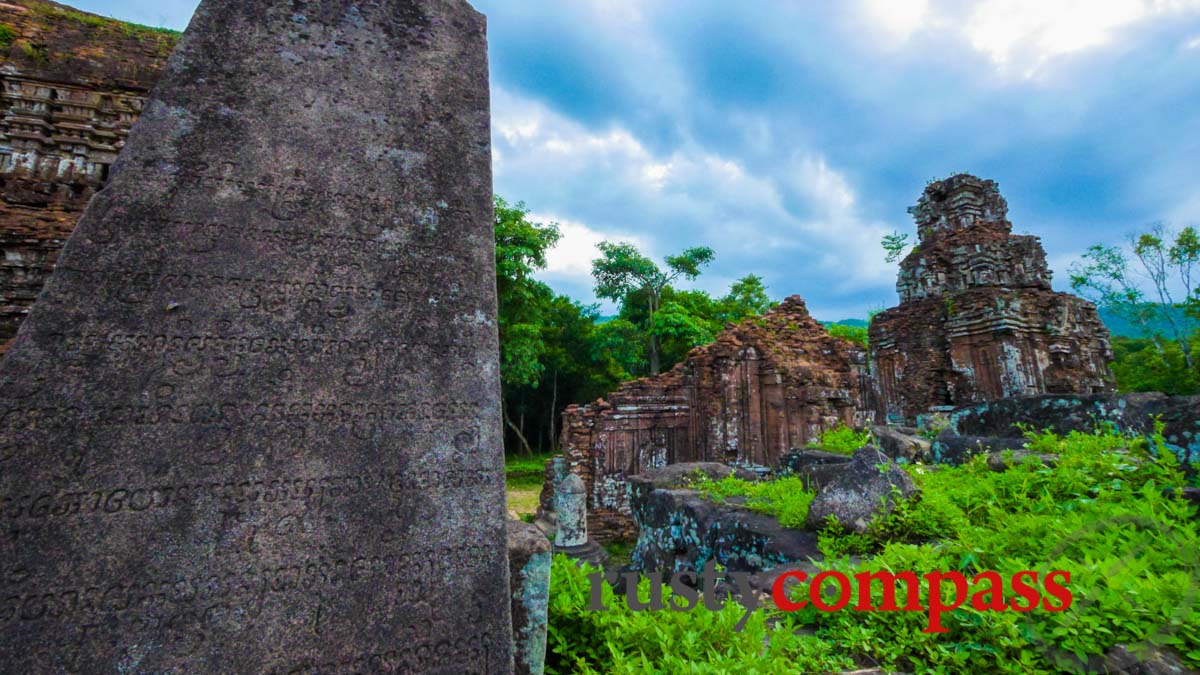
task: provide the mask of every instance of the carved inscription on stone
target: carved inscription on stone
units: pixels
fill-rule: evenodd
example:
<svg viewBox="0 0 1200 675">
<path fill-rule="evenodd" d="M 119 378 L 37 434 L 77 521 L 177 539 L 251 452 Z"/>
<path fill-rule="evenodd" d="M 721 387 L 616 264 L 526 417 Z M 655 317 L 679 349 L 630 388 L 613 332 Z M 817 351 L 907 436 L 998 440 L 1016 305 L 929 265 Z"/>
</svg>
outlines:
<svg viewBox="0 0 1200 675">
<path fill-rule="evenodd" d="M 16 672 L 509 672 L 511 659 L 495 308 L 486 48 L 483 18 L 461 0 L 204 0 L 103 189 L 93 199 L 0 369 L 0 663 Z"/>
</svg>

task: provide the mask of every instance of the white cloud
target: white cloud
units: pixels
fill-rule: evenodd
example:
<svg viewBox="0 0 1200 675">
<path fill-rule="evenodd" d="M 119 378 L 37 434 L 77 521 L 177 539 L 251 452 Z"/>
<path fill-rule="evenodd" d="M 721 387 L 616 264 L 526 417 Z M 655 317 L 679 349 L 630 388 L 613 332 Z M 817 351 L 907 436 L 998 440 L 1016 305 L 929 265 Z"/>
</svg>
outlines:
<svg viewBox="0 0 1200 675">
<path fill-rule="evenodd" d="M 973 48 L 988 55 L 1000 69 L 1018 71 L 1026 77 L 1032 77 L 1047 62 L 1059 56 L 1112 44 L 1120 30 L 1150 18 L 1200 9 L 1200 0 L 984 0 L 976 5 L 962 29 Z"/>
<path fill-rule="evenodd" d="M 830 168 L 823 156 L 806 155 L 799 159 L 799 170 L 796 177 L 798 188 L 828 211 L 835 212 L 847 211 L 855 205 L 856 197 L 847 180 L 842 174 Z"/>
<path fill-rule="evenodd" d="M 861 0 L 861 10 L 869 21 L 878 27 L 896 44 L 905 42 L 929 20 L 930 0 Z"/>
<path fill-rule="evenodd" d="M 1185 44 L 1185 49 L 1196 49 L 1200 48 L 1200 34 L 1188 40 Z"/>
<path fill-rule="evenodd" d="M 634 244 L 644 251 L 647 247 L 644 239 L 638 236 L 619 232 L 601 232 L 583 223 L 541 213 L 531 213 L 529 217 L 532 221 L 541 223 L 557 222 L 562 236 L 557 245 L 547 253 L 547 266 L 539 276 L 549 279 L 567 279 L 586 285 L 591 283 L 591 262 L 599 256 L 598 244 L 603 241 L 626 241 Z"/>
<path fill-rule="evenodd" d="M 968 4 L 950 0 L 858 0 L 858 12 L 877 32 L 875 47 L 899 48 L 923 32 L 936 33 L 937 47 L 944 50 L 949 43 L 944 37 L 961 37 L 969 47 L 988 57 L 1001 72 L 1032 78 L 1048 63 L 1059 57 L 1091 49 L 1108 47 L 1118 43 L 1121 31 L 1147 20 L 1200 11 L 1200 0 L 981 0 Z M 1188 48 L 1200 47 L 1200 35 L 1186 44 Z"/>
<path fill-rule="evenodd" d="M 862 217 L 853 183 L 820 153 L 797 152 L 785 166 L 756 171 L 740 157 L 725 156 L 692 144 L 679 145 L 668 155 L 657 155 L 625 128 L 592 130 L 537 103 L 500 90 L 494 96 L 495 141 L 503 161 L 496 164 L 497 187 L 502 195 L 510 184 L 535 191 L 508 197 L 526 200 L 535 211 L 535 220 L 560 222 L 563 238 L 549 254 L 544 280 L 584 294 L 591 286 L 591 261 L 599 255 L 595 245 L 604 240 L 629 240 L 654 260 L 686 246 L 707 245 L 717 251 L 717 260 L 696 285 L 713 293 L 725 293 L 729 281 L 753 272 L 767 276 L 773 293 L 811 295 L 888 289 L 894 281 L 895 269 L 884 262 L 878 241 L 894 227 Z"/>
</svg>

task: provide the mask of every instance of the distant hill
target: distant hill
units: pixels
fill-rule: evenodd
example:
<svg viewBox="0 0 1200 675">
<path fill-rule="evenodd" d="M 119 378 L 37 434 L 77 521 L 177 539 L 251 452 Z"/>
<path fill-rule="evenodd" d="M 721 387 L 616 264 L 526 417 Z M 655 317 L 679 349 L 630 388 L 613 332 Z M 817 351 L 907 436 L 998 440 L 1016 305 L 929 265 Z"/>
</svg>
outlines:
<svg viewBox="0 0 1200 675">
<path fill-rule="evenodd" d="M 1100 308 L 1099 314 L 1102 321 L 1112 334 L 1114 336 L 1134 338 L 1147 338 L 1155 331 L 1166 333 L 1169 329 L 1168 323 L 1164 320 L 1151 325 L 1149 331 L 1106 308 Z M 865 328 L 869 325 L 869 320 L 851 318 L 838 321 L 821 321 L 824 326 L 839 325 L 852 327 Z M 1196 321 L 1189 318 L 1182 309 L 1175 309 L 1174 314 L 1178 319 Z"/>
<path fill-rule="evenodd" d="M 1099 308 L 1099 314 L 1101 319 L 1113 336 L 1117 336 L 1133 338 L 1148 338 L 1155 332 L 1167 333 L 1170 329 L 1167 321 L 1163 320 L 1152 324 L 1149 331 L 1115 313 L 1110 308 Z M 1182 309 L 1174 309 L 1174 314 L 1179 320 L 1190 321 L 1195 321 L 1186 315 Z"/>
<path fill-rule="evenodd" d="M 832 322 L 823 321 L 819 323 L 827 326 L 832 325 L 840 325 L 852 327 L 865 328 L 869 326 L 869 321 L 864 319 L 855 319 L 845 319 Z"/>
<path fill-rule="evenodd" d="M 1099 313 L 1101 319 L 1113 336 L 1136 338 L 1150 337 L 1152 331 L 1147 331 L 1118 315 L 1110 309 L 1100 308 Z M 858 328 L 865 328 L 869 326 L 868 319 L 849 318 L 837 321 L 819 321 L 823 326 L 839 325 Z M 596 324 L 602 324 L 614 320 L 617 316 L 601 316 L 596 319 Z M 1167 323 L 1163 321 L 1152 327 L 1161 332 L 1166 332 L 1168 328 Z M 1186 318 L 1182 309 L 1175 311 L 1180 318 Z"/>
</svg>

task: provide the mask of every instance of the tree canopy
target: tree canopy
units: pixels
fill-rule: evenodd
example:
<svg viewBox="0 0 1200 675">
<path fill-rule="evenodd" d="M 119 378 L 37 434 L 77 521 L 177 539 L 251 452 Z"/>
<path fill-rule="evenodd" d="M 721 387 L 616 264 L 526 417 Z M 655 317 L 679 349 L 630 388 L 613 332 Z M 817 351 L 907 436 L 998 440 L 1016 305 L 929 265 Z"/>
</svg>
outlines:
<svg viewBox="0 0 1200 675">
<path fill-rule="evenodd" d="M 1200 290 L 1196 276 L 1200 262 L 1200 234 L 1191 225 L 1173 233 L 1160 222 L 1130 236 L 1124 245 L 1092 245 L 1070 269 L 1072 289 L 1141 329 L 1148 338 L 1115 338 L 1113 370 L 1120 388 L 1126 391 L 1161 391 L 1174 394 L 1188 394 L 1200 391 L 1200 376 L 1194 356 L 1200 337 Z"/>
</svg>

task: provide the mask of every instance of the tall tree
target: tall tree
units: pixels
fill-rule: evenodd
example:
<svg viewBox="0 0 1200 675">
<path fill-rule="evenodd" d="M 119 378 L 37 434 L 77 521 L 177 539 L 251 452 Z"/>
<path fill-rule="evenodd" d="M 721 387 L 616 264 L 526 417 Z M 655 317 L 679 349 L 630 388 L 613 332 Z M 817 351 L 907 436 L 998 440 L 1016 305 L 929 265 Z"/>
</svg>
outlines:
<svg viewBox="0 0 1200 675">
<path fill-rule="evenodd" d="M 546 266 L 546 252 L 558 242 L 560 233 L 556 224 L 545 225 L 528 220 L 528 210 L 522 202 L 511 206 L 501 197 L 495 196 L 495 225 L 498 313 L 501 355 L 502 410 L 505 424 L 518 438 L 525 452 L 532 452 L 524 431 L 523 414 L 519 425 L 509 413 L 513 406 L 513 392 L 515 388 L 537 386 L 544 367 L 543 356 L 546 349 L 542 333 L 542 310 L 553 298 L 553 294 L 547 286 L 533 278 L 533 272 Z"/>
<path fill-rule="evenodd" d="M 1140 326 L 1149 335 L 1162 362 L 1169 365 L 1168 351 L 1177 349 L 1186 368 L 1193 369 L 1195 365 L 1191 343 L 1200 325 L 1200 291 L 1197 287 L 1196 271 L 1200 263 L 1200 238 L 1195 227 L 1185 227 L 1177 233 L 1168 232 L 1162 224 L 1153 224 L 1147 231 L 1130 236 L 1127 247 L 1094 245 L 1070 269 L 1072 289 Z"/>
<path fill-rule="evenodd" d="M 625 242 L 612 243 L 605 241 L 598 245 L 602 255 L 593 261 L 592 271 L 595 282 L 595 292 L 598 297 L 622 302 L 632 293 L 641 292 L 646 299 L 648 314 L 647 327 L 653 326 L 655 316 L 660 309 L 663 291 L 679 278 L 694 279 L 701 273 L 701 268 L 711 263 L 715 256 L 713 250 L 707 247 L 695 247 L 684 250 L 680 255 L 665 257 L 666 269 L 661 269 L 633 245 Z M 651 374 L 660 372 L 660 354 L 659 337 L 648 329 L 648 350 Z"/>
<path fill-rule="evenodd" d="M 737 322 L 749 317 L 763 314 L 770 310 L 775 303 L 769 297 L 766 292 L 767 288 L 762 278 L 754 274 L 750 274 L 736 281 L 731 285 L 729 293 L 720 300 L 720 319 L 724 322 Z"/>
</svg>

